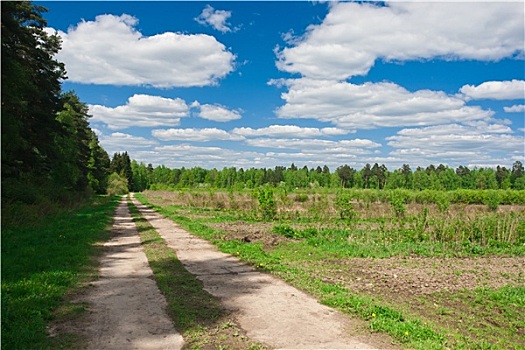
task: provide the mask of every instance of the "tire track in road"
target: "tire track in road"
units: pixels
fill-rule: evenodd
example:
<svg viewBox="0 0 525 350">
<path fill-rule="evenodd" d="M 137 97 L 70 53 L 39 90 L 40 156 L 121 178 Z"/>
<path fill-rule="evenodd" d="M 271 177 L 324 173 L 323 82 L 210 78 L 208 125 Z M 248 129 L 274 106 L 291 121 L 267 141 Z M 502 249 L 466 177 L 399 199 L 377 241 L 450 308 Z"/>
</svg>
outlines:
<svg viewBox="0 0 525 350">
<path fill-rule="evenodd" d="M 202 281 L 206 290 L 211 294 L 219 298 L 225 307 L 233 312 L 237 322 L 250 338 L 278 349 L 390 349 L 394 347 L 390 339 L 384 335 L 359 335 L 356 329 L 363 326 L 361 321 L 353 320 L 331 308 L 320 304 L 315 299 L 303 292 L 268 274 L 259 272 L 235 257 L 218 251 L 212 244 L 187 232 L 172 221 L 162 216 L 139 202 L 132 195 L 132 201 L 142 214 L 175 252 L 178 258 L 188 271 Z"/>
<path fill-rule="evenodd" d="M 82 301 L 89 303 L 89 316 L 76 326 L 82 328 L 77 330 L 89 340 L 88 349 L 98 350 L 103 349 L 131 349 L 142 350 L 151 349 L 159 350 L 163 349 L 176 350 L 181 349 L 183 344 L 183 338 L 175 329 L 166 311 L 167 303 L 157 286 L 153 278 L 153 274 L 141 245 L 139 235 L 128 209 L 126 197 L 123 197 L 116 210 L 112 230 L 114 237 L 104 244 L 104 253 L 100 260 L 100 278 L 91 284 L 93 288 L 84 295 Z"/>
</svg>

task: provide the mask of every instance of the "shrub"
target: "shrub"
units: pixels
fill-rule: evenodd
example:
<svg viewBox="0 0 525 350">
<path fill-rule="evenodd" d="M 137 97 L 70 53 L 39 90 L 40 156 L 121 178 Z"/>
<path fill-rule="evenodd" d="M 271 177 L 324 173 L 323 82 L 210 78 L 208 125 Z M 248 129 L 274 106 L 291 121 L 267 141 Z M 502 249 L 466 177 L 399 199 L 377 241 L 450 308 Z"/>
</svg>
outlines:
<svg viewBox="0 0 525 350">
<path fill-rule="evenodd" d="M 499 191 L 495 190 L 486 190 L 484 194 L 483 203 L 484 204 L 488 206 L 490 210 L 495 211 L 497 210 L 502 198 L 502 196 Z"/>
<path fill-rule="evenodd" d="M 129 192 L 127 184 L 127 179 L 124 177 L 114 172 L 109 176 L 108 181 L 108 185 L 107 192 L 110 196 L 127 194 Z"/>
<path fill-rule="evenodd" d="M 339 214 L 341 219 L 346 219 L 350 220 L 356 217 L 356 212 L 351 201 L 352 198 L 350 194 L 346 192 L 341 192 L 337 194 L 335 203 L 336 209 L 337 210 Z"/>
<path fill-rule="evenodd" d="M 288 225 L 284 224 L 280 224 L 273 227 L 272 232 L 283 236 L 289 238 L 296 238 L 296 233 L 294 229 Z"/>
<path fill-rule="evenodd" d="M 441 193 L 437 195 L 436 199 L 436 203 L 439 211 L 441 212 L 445 212 L 449 209 L 450 205 L 450 201 L 446 193 Z"/>
<path fill-rule="evenodd" d="M 302 203 L 307 202 L 309 198 L 307 194 L 296 194 L 294 200 L 296 201 L 294 202 L 298 202 Z"/>
<path fill-rule="evenodd" d="M 277 215 L 277 207 L 276 203 L 274 199 L 273 191 L 269 188 L 261 188 L 258 193 L 258 201 L 260 213 L 263 220 L 274 220 Z"/>
<path fill-rule="evenodd" d="M 406 195 L 403 191 L 397 190 L 393 190 L 390 194 L 390 204 L 392 208 L 395 217 L 400 218 L 404 218 L 404 217 L 406 213 L 406 205 L 407 199 Z"/>
</svg>

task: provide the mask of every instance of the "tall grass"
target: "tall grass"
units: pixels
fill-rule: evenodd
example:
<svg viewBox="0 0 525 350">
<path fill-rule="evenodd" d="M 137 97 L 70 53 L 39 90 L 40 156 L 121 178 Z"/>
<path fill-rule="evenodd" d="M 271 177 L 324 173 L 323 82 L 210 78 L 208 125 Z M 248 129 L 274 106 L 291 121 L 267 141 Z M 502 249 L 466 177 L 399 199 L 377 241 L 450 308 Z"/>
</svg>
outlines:
<svg viewBox="0 0 525 350">
<path fill-rule="evenodd" d="M 153 204 L 155 209 L 190 231 L 214 243 L 221 250 L 236 256 L 260 269 L 274 274 L 317 297 L 321 302 L 367 320 L 372 330 L 387 332 L 408 348 L 423 349 L 493 349 L 522 348 L 523 342 L 519 335 L 522 331 L 523 287 L 510 285 L 494 289 L 487 285 L 480 289 L 455 292 L 446 290 L 426 296 L 406 297 L 406 302 L 400 301 L 390 302 L 393 296 L 355 291 L 343 282 L 356 276 L 344 276 L 338 261 L 351 262 L 352 258 L 379 258 L 413 256 L 442 257 L 471 257 L 495 254 L 525 256 L 525 210 L 523 206 L 500 204 L 496 211 L 485 204 L 452 203 L 449 197 L 435 193 L 435 201 L 420 203 L 414 200 L 414 193 L 366 191 L 360 194 L 370 199 L 356 199 L 349 190 L 338 193 L 317 193 L 302 191 L 307 196 L 277 191 L 273 193 L 278 206 L 277 220 L 273 220 L 272 232 L 264 232 L 260 241 L 246 241 L 236 234 L 237 228 L 231 230 L 231 236 L 209 224 L 218 222 L 216 213 L 227 216 L 225 212 L 190 208 L 184 203 L 174 205 L 156 197 L 155 192 L 135 196 L 144 203 Z M 287 237 L 276 244 L 266 244 L 273 234 Z M 450 313 L 444 308 L 436 314 L 437 305 L 458 308 L 458 312 Z M 243 223 L 253 225 L 264 231 L 268 224 Z M 420 301 L 426 301 L 422 311 L 417 306 Z M 263 215 L 253 215 L 254 219 L 263 220 Z M 331 272 L 325 266 L 331 266 L 335 272 Z M 495 324 L 483 324 L 483 319 Z"/>
<path fill-rule="evenodd" d="M 54 316 L 54 311 L 72 289 L 95 273 L 92 257 L 95 253 L 95 244 L 109 237 L 109 225 L 118 200 L 105 197 L 97 197 L 80 209 L 59 212 L 55 211 L 53 216 L 42 216 L 38 213 L 33 213 L 33 220 L 25 224 L 2 226 L 2 245 L 1 249 L 2 275 L 1 289 L 2 293 L 1 304 L 2 318 L 1 322 L 2 338 L 2 349 L 43 349 L 52 347 L 46 333 L 46 325 Z"/>
<path fill-rule="evenodd" d="M 439 251 L 457 255 L 482 254 L 512 247 L 514 254 L 522 254 L 525 249 L 525 207 L 503 203 L 521 203 L 525 191 L 497 190 L 484 191 L 464 190 L 445 192 L 428 190 L 419 192 L 404 190 L 346 190 L 335 193 L 289 193 L 283 189 L 262 189 L 252 192 L 223 192 L 208 190 L 197 190 L 173 192 L 151 193 L 150 200 L 156 204 L 166 204 L 209 209 L 236 211 L 238 217 L 247 220 L 257 220 L 301 223 L 313 225 L 316 230 L 321 226 L 343 228 L 358 242 L 362 239 L 370 240 L 380 236 L 379 243 L 383 244 L 386 238 L 395 243 L 416 246 L 426 242 L 428 247 L 433 247 Z M 414 247 L 409 251 L 421 251 L 421 247 Z M 470 204 L 484 202 L 489 204 Z M 155 198 L 159 198 L 159 202 L 155 203 Z"/>
</svg>

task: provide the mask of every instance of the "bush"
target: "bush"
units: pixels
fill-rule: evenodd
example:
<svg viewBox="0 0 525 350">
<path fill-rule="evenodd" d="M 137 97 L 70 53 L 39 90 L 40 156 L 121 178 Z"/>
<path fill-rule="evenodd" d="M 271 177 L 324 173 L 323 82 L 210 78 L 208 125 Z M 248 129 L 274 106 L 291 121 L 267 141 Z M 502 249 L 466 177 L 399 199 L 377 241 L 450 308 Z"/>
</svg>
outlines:
<svg viewBox="0 0 525 350">
<path fill-rule="evenodd" d="M 258 200 L 260 212 L 263 220 L 274 220 L 277 215 L 277 207 L 276 203 L 274 199 L 273 192 L 270 188 L 261 188 L 258 193 Z"/>
<path fill-rule="evenodd" d="M 346 219 L 350 220 L 354 218 L 355 218 L 356 214 L 356 210 L 355 212 L 352 202 L 351 204 L 352 197 L 349 193 L 345 192 L 341 192 L 337 194 L 336 199 L 335 205 L 341 219 L 345 220 Z"/>
<path fill-rule="evenodd" d="M 108 181 L 108 185 L 107 192 L 110 196 L 117 195 L 123 195 L 128 193 L 129 192 L 127 184 L 127 179 L 124 177 L 116 173 L 113 173 L 109 176 Z"/>
<path fill-rule="evenodd" d="M 406 210 L 407 197 L 405 191 L 399 190 L 393 190 L 390 195 L 389 201 L 393 211 L 395 217 L 400 218 L 404 218 L 407 208 Z"/>
<path fill-rule="evenodd" d="M 296 194 L 294 199 L 296 203 L 297 202 L 302 203 L 307 202 L 309 198 L 307 194 Z"/>
<path fill-rule="evenodd" d="M 272 232 L 283 236 L 289 238 L 296 238 L 295 231 L 293 228 L 288 225 L 282 224 L 281 224 L 273 227 Z"/>
</svg>

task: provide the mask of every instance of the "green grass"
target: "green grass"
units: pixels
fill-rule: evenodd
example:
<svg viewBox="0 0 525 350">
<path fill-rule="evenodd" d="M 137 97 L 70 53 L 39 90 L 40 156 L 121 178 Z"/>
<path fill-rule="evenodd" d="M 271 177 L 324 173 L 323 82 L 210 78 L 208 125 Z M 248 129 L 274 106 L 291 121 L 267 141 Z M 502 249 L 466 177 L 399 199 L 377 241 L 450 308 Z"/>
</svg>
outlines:
<svg viewBox="0 0 525 350">
<path fill-rule="evenodd" d="M 139 232 L 142 244 L 150 265 L 153 271 L 157 285 L 167 301 L 169 309 L 169 314 L 175 326 L 181 333 L 185 341 L 184 349 L 216 348 L 221 349 L 248 349 L 252 350 L 265 349 L 262 345 L 249 340 L 229 317 L 229 313 L 221 305 L 220 301 L 204 290 L 202 282 L 186 270 L 172 249 L 167 246 L 165 242 L 133 204 L 128 202 L 131 214 Z"/>
<path fill-rule="evenodd" d="M 41 217 L 27 225 L 2 227 L 2 245 L 1 249 L 2 275 L 1 289 L 2 293 L 1 303 L 2 317 L 1 323 L 2 337 L 2 349 L 36 349 L 57 348 L 62 346 L 56 339 L 52 341 L 47 337 L 46 328 L 48 322 L 57 317 L 65 317 L 79 312 L 74 308 L 64 307 L 64 298 L 83 282 L 94 277 L 96 272 L 93 256 L 97 254 L 95 245 L 109 238 L 109 227 L 118 200 L 105 197 L 97 197 L 81 209 L 59 213 L 46 217 Z"/>
<path fill-rule="evenodd" d="M 471 290 L 465 290 L 453 293 L 447 292 L 433 293 L 432 302 L 441 305 L 436 312 L 440 313 L 441 323 L 445 323 L 454 328 L 467 328 L 472 333 L 477 334 L 479 339 L 484 339 L 477 344 L 478 348 L 497 349 L 525 349 L 525 286 L 506 286 L 498 289 L 478 288 Z M 466 348 L 473 347 L 473 342 L 459 334 L 453 334 L 456 342 Z M 465 313 L 461 310 L 471 310 L 471 313 Z"/>
<path fill-rule="evenodd" d="M 273 247 L 266 247 L 261 243 L 247 243 L 241 240 L 224 240 L 225 233 L 206 225 L 223 221 L 217 217 L 228 218 L 227 212 L 207 210 L 207 214 L 200 209 L 183 206 L 163 205 L 153 207 L 163 215 L 169 217 L 188 230 L 214 243 L 220 250 L 237 256 L 258 268 L 274 274 L 315 296 L 321 302 L 355 316 L 368 320 L 371 330 L 385 332 L 408 348 L 423 349 L 443 349 L 447 348 L 470 349 L 523 349 L 524 341 L 519 339 L 524 333 L 523 300 L 525 296 L 525 291 L 522 287 L 509 286 L 499 289 L 478 289 L 471 291 L 435 294 L 426 299 L 436 299 L 440 306 L 438 310 L 434 310 L 432 301 L 427 300 L 427 311 L 442 313 L 433 318 L 415 311 L 409 305 L 393 304 L 381 298 L 352 292 L 341 285 L 323 281 L 322 275 L 310 268 L 331 260 L 346 259 L 358 257 L 379 258 L 415 255 L 429 257 L 473 257 L 481 255 L 525 256 L 525 246 L 520 239 L 513 243 L 490 240 L 484 245 L 447 237 L 423 237 L 415 233 L 420 222 L 425 218 L 410 218 L 389 222 L 379 219 L 358 219 L 333 221 L 318 225 L 313 221 L 279 221 L 274 224 L 273 234 L 285 236 L 289 239 Z M 144 195 L 138 194 L 137 199 L 144 203 L 152 206 Z M 469 222 L 463 222 L 461 229 L 468 230 Z M 471 313 L 460 322 L 461 313 Z M 455 228 L 455 223 L 449 222 L 447 228 Z M 518 234 L 523 235 L 522 229 L 517 229 Z M 475 225 L 483 221 L 470 221 Z M 492 215 L 487 222 L 492 224 Z M 488 322 L 477 322 L 481 318 Z M 239 217 L 238 212 L 230 215 Z M 500 315 L 494 316 L 494 310 Z"/>
</svg>

